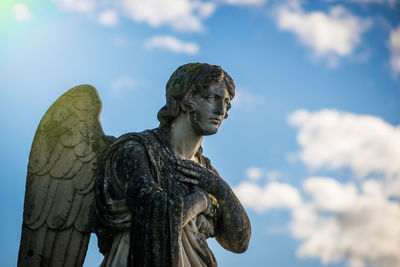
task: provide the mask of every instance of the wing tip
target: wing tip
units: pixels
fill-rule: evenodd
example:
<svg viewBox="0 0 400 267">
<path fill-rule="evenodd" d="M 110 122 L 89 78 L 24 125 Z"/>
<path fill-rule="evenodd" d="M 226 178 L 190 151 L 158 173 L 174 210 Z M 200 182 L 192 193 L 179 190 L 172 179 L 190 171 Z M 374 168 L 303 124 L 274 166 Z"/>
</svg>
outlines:
<svg viewBox="0 0 400 267">
<path fill-rule="evenodd" d="M 66 94 L 74 96 L 85 94 L 89 94 L 93 96 L 98 99 L 100 99 L 98 92 L 98 91 L 94 86 L 87 84 L 81 84 L 76 86 L 75 86 L 70 89 L 66 92 Z"/>
</svg>

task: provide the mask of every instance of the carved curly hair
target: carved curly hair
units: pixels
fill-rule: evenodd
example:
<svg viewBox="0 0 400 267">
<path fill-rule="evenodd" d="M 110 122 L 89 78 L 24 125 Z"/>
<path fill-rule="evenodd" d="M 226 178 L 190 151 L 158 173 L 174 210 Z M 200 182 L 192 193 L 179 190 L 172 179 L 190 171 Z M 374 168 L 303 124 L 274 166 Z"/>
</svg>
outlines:
<svg viewBox="0 0 400 267">
<path fill-rule="evenodd" d="M 171 76 L 166 85 L 166 103 L 158 112 L 157 117 L 160 122 L 160 128 L 168 127 L 173 120 L 178 116 L 181 110 L 181 103 L 193 110 L 195 109 L 195 104 L 193 97 L 196 93 L 200 93 L 204 89 L 208 89 L 213 84 L 223 80 L 227 87 L 231 100 L 233 99 L 235 92 L 235 86 L 231 77 L 219 66 L 206 64 L 207 63 L 189 63 L 179 67 Z"/>
</svg>

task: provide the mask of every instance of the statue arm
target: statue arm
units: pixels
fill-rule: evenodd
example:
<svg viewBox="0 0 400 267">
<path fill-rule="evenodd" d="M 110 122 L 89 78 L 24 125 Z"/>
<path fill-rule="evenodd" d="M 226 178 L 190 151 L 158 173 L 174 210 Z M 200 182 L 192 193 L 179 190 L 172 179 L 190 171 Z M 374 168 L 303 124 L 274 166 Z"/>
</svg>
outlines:
<svg viewBox="0 0 400 267">
<path fill-rule="evenodd" d="M 212 190 L 216 197 L 220 206 L 216 234 L 216 239 L 224 248 L 236 253 L 242 253 L 246 251 L 248 246 L 251 234 L 251 226 L 246 212 L 238 199 L 230 187 L 221 177 L 217 176 L 219 181 L 216 183 Z"/>
<path fill-rule="evenodd" d="M 182 220 L 182 227 L 186 225 L 188 223 L 195 217 L 207 209 L 208 205 L 210 205 L 210 201 L 208 196 L 206 192 L 203 190 L 199 188 L 195 187 L 192 188 L 195 188 L 191 193 L 184 197 L 184 206 Z"/>
<path fill-rule="evenodd" d="M 246 212 L 230 187 L 219 175 L 214 168 L 207 169 L 194 162 L 185 160 L 178 161 L 179 169 L 187 178 L 182 179 L 183 182 L 189 183 L 200 187 L 217 198 L 219 206 L 218 213 L 218 220 L 216 232 L 216 240 L 226 249 L 236 253 L 242 253 L 247 250 L 251 234 L 251 226 Z"/>
</svg>

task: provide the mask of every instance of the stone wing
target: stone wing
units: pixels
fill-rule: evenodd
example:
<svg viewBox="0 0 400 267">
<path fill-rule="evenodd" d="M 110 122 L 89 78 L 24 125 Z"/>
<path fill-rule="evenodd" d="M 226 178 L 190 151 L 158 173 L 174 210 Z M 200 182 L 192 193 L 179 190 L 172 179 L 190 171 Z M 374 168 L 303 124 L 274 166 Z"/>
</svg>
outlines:
<svg viewBox="0 0 400 267">
<path fill-rule="evenodd" d="M 91 232 L 90 210 L 94 199 L 94 186 L 97 160 L 107 146 L 107 138 L 103 132 L 99 119 L 102 104 L 96 89 L 88 85 L 81 85 L 71 89 L 56 100 L 43 117 L 36 132 L 32 145 L 29 159 L 26 186 L 22 231 L 18 262 L 18 266 L 26 266 L 30 267 L 41 266 L 82 266 L 86 253 Z"/>
</svg>

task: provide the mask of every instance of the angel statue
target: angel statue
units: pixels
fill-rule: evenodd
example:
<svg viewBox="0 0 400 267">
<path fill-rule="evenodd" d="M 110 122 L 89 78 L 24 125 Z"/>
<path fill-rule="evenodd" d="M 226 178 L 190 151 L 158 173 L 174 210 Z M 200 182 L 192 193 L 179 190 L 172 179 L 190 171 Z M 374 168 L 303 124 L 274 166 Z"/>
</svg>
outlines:
<svg viewBox="0 0 400 267">
<path fill-rule="evenodd" d="M 247 250 L 251 233 L 250 223 L 246 212 L 228 184 L 222 179 L 202 152 L 201 144 L 204 136 L 215 134 L 225 118 L 235 91 L 233 80 L 221 67 L 202 63 L 189 63 L 178 68 L 171 76 L 166 86 L 166 103 L 158 113 L 159 127 L 141 132 L 125 134 L 118 138 L 104 135 L 99 119 L 101 102 L 96 89 L 88 85 L 82 85 L 72 88 L 64 94 L 51 106 L 43 117 L 36 132 L 31 149 L 28 166 L 21 241 L 17 266 L 83 266 L 91 232 L 97 234 L 99 251 L 104 255 L 101 267 L 143 266 L 156 267 L 191 267 L 218 266 L 206 240 L 213 236 L 222 247 L 235 253 L 242 253 Z"/>
</svg>

